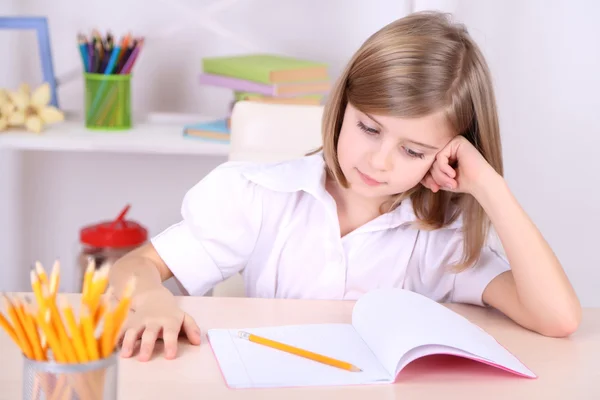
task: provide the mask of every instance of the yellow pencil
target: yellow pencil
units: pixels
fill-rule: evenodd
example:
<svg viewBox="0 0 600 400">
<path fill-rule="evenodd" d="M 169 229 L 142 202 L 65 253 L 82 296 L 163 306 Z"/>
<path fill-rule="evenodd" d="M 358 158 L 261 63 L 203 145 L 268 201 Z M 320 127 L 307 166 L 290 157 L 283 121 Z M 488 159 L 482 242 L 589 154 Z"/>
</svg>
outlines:
<svg viewBox="0 0 600 400">
<path fill-rule="evenodd" d="M 46 310 L 43 312 L 40 310 L 35 314 L 37 323 L 40 328 L 44 334 L 46 338 L 47 342 L 49 346 L 52 351 L 54 358 L 57 362 L 67 362 L 67 359 L 61 347 L 59 340 L 51 326 L 49 322 L 51 317 L 50 310 Z"/>
<path fill-rule="evenodd" d="M 98 305 L 94 314 L 93 320 L 94 324 L 95 327 L 99 325 L 100 320 L 102 317 L 106 312 L 106 306 L 105 302 L 101 300 Z"/>
<path fill-rule="evenodd" d="M 47 340 L 44 333 L 40 330 L 39 335 L 40 333 L 40 341 L 42 348 L 43 353 L 47 355 L 48 345 Z M 34 313 L 31 315 L 35 315 L 35 311 Z"/>
<path fill-rule="evenodd" d="M 136 284 L 136 277 L 131 277 L 128 282 L 124 290 L 119 303 L 116 307 L 114 313 L 114 322 L 111 342 L 113 346 L 116 344 L 121 328 L 126 319 L 128 314 L 131 301 L 135 288 Z"/>
<path fill-rule="evenodd" d="M 342 361 L 319 354 L 306 350 L 262 337 L 246 332 L 241 331 L 237 333 L 240 338 L 278 350 L 293 354 L 315 361 L 328 365 L 350 371 L 355 372 L 363 371 L 361 369 L 348 362 Z"/>
<path fill-rule="evenodd" d="M 36 271 L 42 287 L 48 287 L 48 278 L 45 270 L 42 265 L 39 261 L 36 261 L 35 265 L 35 269 Z"/>
<path fill-rule="evenodd" d="M 15 307 L 9 300 L 6 296 L 2 296 L 6 309 L 10 319 L 12 320 L 14 329 L 17 336 L 19 340 L 20 346 L 23 352 L 29 359 L 33 359 L 33 352 L 31 347 L 29 343 L 24 329 L 21 323 L 17 312 Z"/>
<path fill-rule="evenodd" d="M 75 318 L 73 311 L 71 307 L 66 298 L 62 297 L 59 299 L 61 308 L 63 312 L 67 325 L 69 329 L 71 339 L 72 339 L 76 355 L 79 362 L 85 362 L 89 361 L 84 340 Z"/>
<path fill-rule="evenodd" d="M 44 296 L 46 300 L 46 305 L 51 317 L 50 325 L 56 334 L 64 354 L 67 362 L 75 363 L 77 362 L 77 358 L 74 347 L 66 332 L 66 330 L 56 304 L 55 299 L 51 294 L 49 296 L 44 290 Z"/>
<path fill-rule="evenodd" d="M 50 278 L 49 287 L 50 295 L 54 298 L 55 298 L 58 291 L 59 286 L 60 282 L 60 263 L 57 259 L 53 266 Z"/>
<path fill-rule="evenodd" d="M 94 335 L 94 328 L 92 318 L 89 310 L 87 306 L 83 305 L 82 306 L 80 315 L 81 327 L 84 339 L 86 346 L 87 353 L 91 361 L 99 360 L 98 344 L 96 339 Z"/>
<path fill-rule="evenodd" d="M 46 357 L 43 351 L 40 341 L 36 324 L 30 310 L 30 305 L 27 303 L 22 303 L 21 305 L 24 317 L 24 326 L 26 334 L 32 347 L 33 353 L 36 360 L 41 361 L 45 361 Z"/>
<path fill-rule="evenodd" d="M 94 316 L 100 303 L 100 299 L 102 295 L 105 291 L 108 284 L 108 276 L 109 270 L 108 266 L 103 266 L 95 273 L 92 281 L 89 294 L 87 298 L 87 304 L 90 310 L 91 315 Z"/>
<path fill-rule="evenodd" d="M 108 357 L 112 352 L 114 348 L 115 340 L 113 339 L 114 335 L 115 312 L 107 305 L 106 310 L 104 317 L 104 322 L 102 334 L 100 340 L 101 356 L 104 358 Z"/>
<path fill-rule="evenodd" d="M 21 345 L 18 337 L 14 329 L 10 323 L 0 311 L 0 325 L 7 333 L 16 344 L 20 347 L 21 347 Z"/>
<path fill-rule="evenodd" d="M 82 291 L 82 302 L 87 303 L 88 298 L 94 274 L 96 269 L 95 260 L 93 257 L 89 257 L 87 267 L 84 276 Z"/>
<path fill-rule="evenodd" d="M 35 296 L 37 302 L 40 307 L 44 307 L 45 303 L 45 300 L 42 293 L 42 286 L 41 279 L 36 274 L 34 270 L 31 270 L 30 273 L 31 286 Z"/>
</svg>

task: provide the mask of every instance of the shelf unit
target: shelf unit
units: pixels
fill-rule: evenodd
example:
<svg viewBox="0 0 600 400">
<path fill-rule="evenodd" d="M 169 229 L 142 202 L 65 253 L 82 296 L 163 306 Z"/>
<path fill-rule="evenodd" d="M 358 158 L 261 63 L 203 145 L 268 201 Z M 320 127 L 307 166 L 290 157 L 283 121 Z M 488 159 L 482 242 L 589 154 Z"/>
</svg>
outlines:
<svg viewBox="0 0 600 400">
<path fill-rule="evenodd" d="M 22 131 L 16 131 L 0 132 L 0 148 L 20 150 L 87 152 L 104 152 L 146 154 L 189 154 L 226 156 L 229 152 L 229 143 L 212 142 L 183 136 L 183 124 L 171 123 L 146 122 L 135 125 L 132 129 L 120 132 L 87 130 L 82 122 L 74 121 L 66 121 L 61 123 L 47 127 L 42 133 L 38 134 Z"/>
</svg>

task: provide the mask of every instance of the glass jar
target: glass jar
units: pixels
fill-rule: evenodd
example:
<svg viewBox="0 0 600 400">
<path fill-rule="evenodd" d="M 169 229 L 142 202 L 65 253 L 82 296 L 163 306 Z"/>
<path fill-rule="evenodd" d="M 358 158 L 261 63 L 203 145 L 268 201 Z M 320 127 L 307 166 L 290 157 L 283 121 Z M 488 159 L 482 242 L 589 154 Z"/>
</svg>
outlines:
<svg viewBox="0 0 600 400">
<path fill-rule="evenodd" d="M 94 259 L 97 270 L 104 265 L 111 265 L 124 255 L 145 243 L 148 237 L 147 229 L 135 221 L 125 219 L 126 215 L 130 208 L 128 204 L 114 221 L 104 221 L 83 227 L 80 231 L 80 243 L 81 249 L 79 253 L 77 262 L 79 267 L 78 273 L 79 275 L 78 280 L 79 290 L 82 290 L 83 282 L 83 278 L 90 256 Z"/>
<path fill-rule="evenodd" d="M 53 361 L 37 361 L 24 357 L 23 368 L 22 400 L 47 400 L 51 399 L 70 400 L 82 400 L 86 399 L 109 400 L 117 400 L 118 388 L 118 370 L 119 356 L 115 352 L 109 357 L 94 361 L 83 363 L 57 363 Z"/>
</svg>

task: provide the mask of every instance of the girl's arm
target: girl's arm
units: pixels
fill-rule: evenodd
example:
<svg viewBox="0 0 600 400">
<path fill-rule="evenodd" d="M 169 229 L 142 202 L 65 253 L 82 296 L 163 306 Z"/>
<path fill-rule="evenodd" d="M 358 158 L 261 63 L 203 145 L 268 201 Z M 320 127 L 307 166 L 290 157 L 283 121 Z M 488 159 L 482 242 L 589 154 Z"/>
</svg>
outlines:
<svg viewBox="0 0 600 400">
<path fill-rule="evenodd" d="M 151 359 L 158 338 L 162 335 L 165 358 L 170 359 L 176 357 L 179 333 L 183 331 L 191 343 L 196 345 L 200 344 L 200 331 L 195 321 L 180 309 L 175 298 L 167 288 L 161 283 L 173 276 L 172 272 L 161 258 L 150 242 L 132 251 L 117 261 L 110 269 L 109 280 L 116 293 L 122 293 L 124 287 L 132 275 L 136 277 L 136 287 L 131 304 L 132 312 L 128 318 L 121 333 L 123 339 L 121 353 L 122 357 L 132 357 L 136 348 L 136 343 L 141 339 L 139 354 L 139 360 L 146 361 Z"/>
<path fill-rule="evenodd" d="M 578 298 L 559 261 L 539 231 L 511 193 L 504 179 L 490 168 L 482 177 L 482 184 L 475 186 L 473 194 L 488 215 L 502 243 L 512 270 L 499 276 L 490 282 L 483 294 L 483 301 L 501 311 L 524 326 L 545 335 L 560 337 L 569 335 L 577 329 L 581 318 L 581 308 Z"/>
<path fill-rule="evenodd" d="M 561 265 L 550 247 L 534 224 L 521 207 L 510 191 L 504 179 L 491 167 L 474 146 L 463 137 L 458 136 L 439 152 L 429 174 L 424 179 L 422 184 L 435 192 L 442 189 L 469 193 L 475 197 L 487 214 L 501 241 L 512 270 L 498 276 L 490 282 L 483 294 L 483 301 L 491 306 L 496 308 L 521 325 L 544 335 L 560 337 L 567 336 L 576 331 L 581 319 L 581 308 L 578 298 Z M 457 169 L 450 167 L 455 161 L 458 165 Z"/>
<path fill-rule="evenodd" d="M 135 275 L 136 279 L 136 287 L 133 299 L 136 299 L 138 295 L 143 295 L 149 292 L 157 290 L 165 289 L 162 282 L 172 277 L 172 273 L 153 247 L 151 243 L 143 245 L 120 258 L 110 270 L 109 277 L 110 285 L 114 288 L 116 293 L 122 293 L 130 277 Z"/>
</svg>

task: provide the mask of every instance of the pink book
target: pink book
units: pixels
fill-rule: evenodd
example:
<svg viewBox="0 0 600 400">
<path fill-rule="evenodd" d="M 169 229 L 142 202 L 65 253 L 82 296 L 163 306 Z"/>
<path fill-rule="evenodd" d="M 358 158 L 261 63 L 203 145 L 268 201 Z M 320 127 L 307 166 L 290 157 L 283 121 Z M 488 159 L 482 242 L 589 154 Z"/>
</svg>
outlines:
<svg viewBox="0 0 600 400">
<path fill-rule="evenodd" d="M 352 364 L 362 370 L 358 372 L 348 371 L 246 340 L 238 329 L 212 329 L 208 331 L 208 338 L 226 383 L 230 388 L 247 388 L 392 384 L 408 364 L 420 358 L 431 355 L 448 355 L 465 358 L 500 369 L 519 377 L 536 378 L 534 373 L 489 334 L 465 318 L 446 307 L 417 293 L 400 289 L 381 289 L 367 293 L 356 302 L 352 316 L 352 322 L 348 324 L 321 324 L 251 328 L 240 330 Z"/>
<path fill-rule="evenodd" d="M 199 78 L 200 84 L 227 88 L 235 91 L 259 93 L 270 96 L 279 97 L 289 97 L 316 94 L 325 94 L 330 90 L 331 86 L 330 80 L 320 81 L 296 83 L 283 83 L 269 84 L 254 82 L 246 80 L 214 74 L 202 73 Z"/>
</svg>

